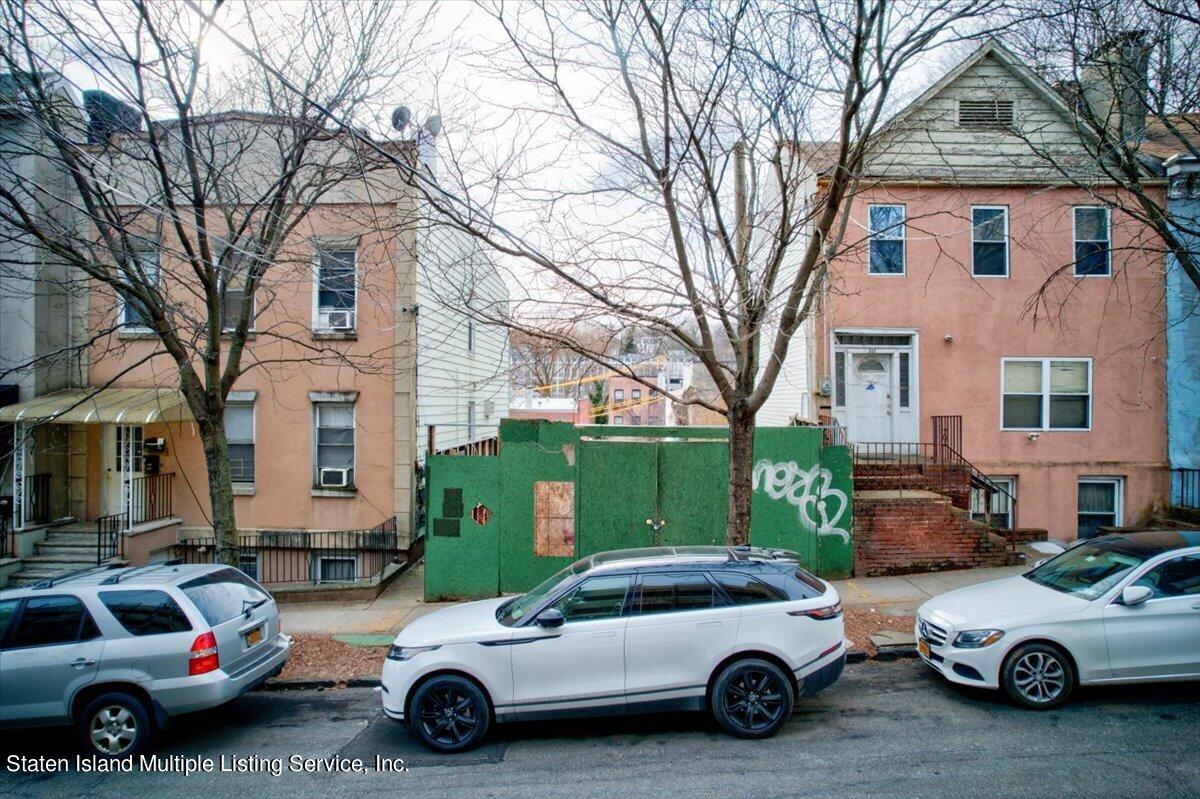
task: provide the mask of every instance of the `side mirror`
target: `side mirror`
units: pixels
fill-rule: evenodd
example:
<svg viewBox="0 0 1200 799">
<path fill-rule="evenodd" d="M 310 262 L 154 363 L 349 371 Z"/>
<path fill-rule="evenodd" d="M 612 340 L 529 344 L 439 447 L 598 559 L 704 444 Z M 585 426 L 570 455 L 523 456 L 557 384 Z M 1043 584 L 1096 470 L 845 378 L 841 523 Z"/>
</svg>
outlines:
<svg viewBox="0 0 1200 799">
<path fill-rule="evenodd" d="M 535 622 L 539 627 L 546 628 L 554 628 L 561 627 L 565 621 L 563 614 L 559 610 L 552 608 L 545 609 L 536 617 Z"/>
<path fill-rule="evenodd" d="M 1136 606 L 1146 601 L 1153 595 L 1153 591 L 1149 587 L 1142 585 L 1130 585 L 1123 589 L 1121 597 L 1122 603 L 1127 606 Z"/>
</svg>

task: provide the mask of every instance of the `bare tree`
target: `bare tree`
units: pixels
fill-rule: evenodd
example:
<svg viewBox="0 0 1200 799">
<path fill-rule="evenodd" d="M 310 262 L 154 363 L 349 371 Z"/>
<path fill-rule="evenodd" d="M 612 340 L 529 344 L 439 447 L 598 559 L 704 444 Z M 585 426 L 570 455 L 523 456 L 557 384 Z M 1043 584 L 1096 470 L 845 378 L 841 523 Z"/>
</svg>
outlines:
<svg viewBox="0 0 1200 799">
<path fill-rule="evenodd" d="M 1035 144 L 1035 149 L 1069 184 L 1089 192 L 1097 202 L 1144 224 L 1154 235 L 1143 246 L 1172 255 L 1191 282 L 1200 288 L 1200 258 L 1187 242 L 1200 236 L 1195 220 L 1170 216 L 1166 207 L 1162 161 L 1176 154 L 1200 158 L 1200 21 L 1200 8 L 1194 0 L 1143 0 L 1137 3 L 1114 0 L 1054 0 L 1030 5 L 1015 3 L 1010 11 L 1020 18 L 1006 37 L 1014 48 L 1057 89 L 1066 103 L 1088 164 Z"/>
<path fill-rule="evenodd" d="M 615 351 L 598 348 L 578 334 L 581 326 L 612 323 L 656 331 L 695 356 L 716 393 L 668 394 L 674 402 L 696 404 L 725 417 L 729 426 L 728 541 L 743 544 L 749 535 L 755 416 L 773 389 L 793 337 L 808 316 L 825 278 L 828 256 L 836 251 L 864 153 L 888 111 L 897 79 L 933 49 L 961 37 L 977 16 L 995 7 L 989 0 L 950 2 L 658 2 L 651 0 L 594 0 L 569 6 L 550 2 L 487 5 L 501 41 L 480 66 L 513 90 L 501 100 L 518 139 L 481 170 L 466 149 L 448 154 L 458 186 L 451 196 L 426 185 L 424 195 L 450 225 L 466 230 L 511 259 L 514 286 L 524 289 L 504 316 L 488 319 L 584 356 L 610 371 L 658 389 Z M 812 160 L 828 168 L 829 180 L 817 193 Z"/>
<path fill-rule="evenodd" d="M 362 120 L 417 52 L 394 41 L 397 29 L 417 39 L 426 11 L 401 5 L 334 2 L 284 6 L 215 3 L 208 17 L 183 4 L 2 0 L 0 64 L 11 77 L 14 105 L 39 131 L 37 152 L 7 152 L 0 169 L 12 170 L 22 155 L 53 162 L 68 178 L 64 187 L 29 184 L 13 172 L 0 181 L 0 220 L 8 235 L 35 246 L 65 267 L 65 289 L 91 299 L 88 336 L 76 345 L 101 358 L 121 355 L 132 326 L 155 345 L 126 369 L 132 371 L 153 358 L 168 357 L 203 442 L 214 531 L 223 560 L 236 562 L 236 524 L 223 414 L 230 391 L 246 371 L 288 364 L 338 364 L 367 371 L 392 368 L 392 352 L 353 354 L 310 336 L 308 321 L 280 312 L 296 289 L 312 285 L 312 256 L 307 237 L 332 214 L 351 214 L 358 229 L 397 231 L 395 179 L 393 159 L 413 159 L 392 142 L 364 150 L 369 135 L 329 122 L 330 108 L 348 120 Z M 213 21 L 218 17 L 237 28 L 262 56 L 225 70 L 212 49 L 222 41 Z M 84 63 L 109 95 L 92 95 L 91 119 L 86 123 L 72 100 L 71 69 Z M 299 94 L 281 89 L 281 74 L 304 90 Z M 378 302 L 393 304 L 390 292 Z"/>
</svg>

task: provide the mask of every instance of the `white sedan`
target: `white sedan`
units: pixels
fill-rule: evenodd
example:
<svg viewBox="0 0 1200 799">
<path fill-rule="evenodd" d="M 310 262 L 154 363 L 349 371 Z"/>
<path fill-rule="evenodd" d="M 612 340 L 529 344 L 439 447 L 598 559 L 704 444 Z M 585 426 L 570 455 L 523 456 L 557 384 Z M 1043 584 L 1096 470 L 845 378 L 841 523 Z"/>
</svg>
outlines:
<svg viewBox="0 0 1200 799">
<path fill-rule="evenodd" d="M 463 751 L 479 744 L 493 721 L 682 710 L 708 710 L 727 731 L 739 737 L 762 738 L 774 734 L 791 716 L 795 702 L 832 684 L 841 673 L 846 653 L 841 605 L 835 588 L 800 568 L 795 553 L 746 547 L 666 547 L 599 553 L 573 564 L 522 596 L 467 603 L 427 614 L 401 631 L 385 660 L 381 683 L 384 712 L 392 719 L 404 722 L 427 747 L 444 752 Z"/>
<path fill-rule="evenodd" d="M 1103 536 L 1078 544 L 1024 574 L 951 591 L 927 601 L 918 609 L 915 630 L 922 659 L 949 680 L 960 684 L 1004 690 L 1015 703 L 1038 710 L 1064 703 L 1076 685 L 1193 680 L 1200 679 L 1200 532 L 1161 531 Z"/>
</svg>

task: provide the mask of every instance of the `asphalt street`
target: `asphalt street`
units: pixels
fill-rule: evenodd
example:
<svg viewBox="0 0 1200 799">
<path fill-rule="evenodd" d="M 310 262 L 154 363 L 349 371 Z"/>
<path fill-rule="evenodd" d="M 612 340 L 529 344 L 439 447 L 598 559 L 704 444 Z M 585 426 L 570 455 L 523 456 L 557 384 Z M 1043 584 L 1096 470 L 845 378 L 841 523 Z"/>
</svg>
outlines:
<svg viewBox="0 0 1200 799">
<path fill-rule="evenodd" d="M 386 792 L 415 797 L 687 797 L 901 796 L 908 797 L 1200 797 L 1200 683 L 1082 690 L 1068 706 L 1042 713 L 1016 709 L 994 694 L 951 687 L 914 660 L 850 665 L 837 685 L 803 704 L 782 733 L 767 741 L 739 741 L 723 735 L 704 716 L 687 714 L 501 726 L 480 750 L 457 757 L 431 755 L 380 713 L 376 691 L 369 689 L 251 693 L 227 707 L 178 720 L 163 742 L 158 756 L 205 757 L 267 770 L 235 772 L 13 773 L 0 769 L 0 797 L 162 797 L 245 798 L 363 797 Z M 74 756 L 64 730 L 0 733 L 0 759 Z M 283 774 L 272 776 L 273 757 L 282 760 Z M 376 771 L 377 755 L 385 768 L 406 767 L 406 771 Z M 290 771 L 289 758 L 312 758 Z"/>
</svg>

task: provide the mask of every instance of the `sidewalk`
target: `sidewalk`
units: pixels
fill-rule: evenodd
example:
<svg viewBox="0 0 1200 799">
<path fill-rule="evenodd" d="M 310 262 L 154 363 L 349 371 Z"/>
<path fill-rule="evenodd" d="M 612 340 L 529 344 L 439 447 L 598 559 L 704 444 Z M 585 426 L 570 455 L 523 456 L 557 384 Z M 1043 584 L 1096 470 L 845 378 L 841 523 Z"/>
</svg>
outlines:
<svg viewBox="0 0 1200 799">
<path fill-rule="evenodd" d="M 398 578 L 374 600 L 363 602 L 284 603 L 280 606 L 283 628 L 288 634 L 355 636 L 393 636 L 408 623 L 433 610 L 448 606 L 453 603 L 426 603 L 423 599 L 423 562 L 410 569 Z M 846 608 L 852 610 L 871 610 L 890 616 L 912 616 L 919 605 L 931 597 L 947 591 L 990 580 L 1022 573 L 1028 566 L 1014 566 L 929 573 L 888 577 L 857 578 L 833 582 Z"/>
</svg>

